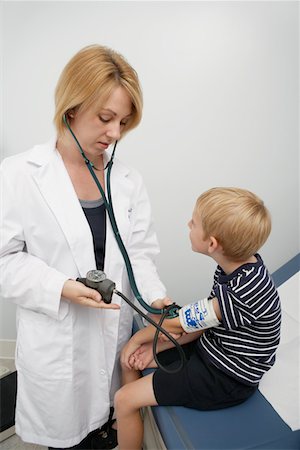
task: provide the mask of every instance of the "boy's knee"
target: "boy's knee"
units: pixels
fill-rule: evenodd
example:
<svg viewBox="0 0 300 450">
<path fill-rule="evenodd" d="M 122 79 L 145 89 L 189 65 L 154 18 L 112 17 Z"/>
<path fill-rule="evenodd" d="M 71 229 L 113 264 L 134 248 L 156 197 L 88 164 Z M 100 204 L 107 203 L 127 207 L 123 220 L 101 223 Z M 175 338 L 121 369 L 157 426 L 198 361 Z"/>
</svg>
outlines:
<svg viewBox="0 0 300 450">
<path fill-rule="evenodd" d="M 125 385 L 119 389 L 115 394 L 114 400 L 114 404 L 116 411 L 119 415 L 122 411 L 127 410 L 130 405 L 130 396 L 127 387 L 127 385 Z"/>
</svg>

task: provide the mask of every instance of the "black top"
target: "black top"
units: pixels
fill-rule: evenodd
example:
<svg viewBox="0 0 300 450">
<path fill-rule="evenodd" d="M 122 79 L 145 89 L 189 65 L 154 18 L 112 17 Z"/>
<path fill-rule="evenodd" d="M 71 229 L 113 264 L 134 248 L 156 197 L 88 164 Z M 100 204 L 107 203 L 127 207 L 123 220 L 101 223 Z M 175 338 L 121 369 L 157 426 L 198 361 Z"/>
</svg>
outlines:
<svg viewBox="0 0 300 450">
<path fill-rule="evenodd" d="M 96 268 L 103 271 L 104 269 L 105 248 L 106 232 L 106 211 L 104 203 L 102 197 L 98 200 L 91 201 L 79 200 L 92 232 L 93 238 L 94 248 L 96 263 Z"/>
</svg>

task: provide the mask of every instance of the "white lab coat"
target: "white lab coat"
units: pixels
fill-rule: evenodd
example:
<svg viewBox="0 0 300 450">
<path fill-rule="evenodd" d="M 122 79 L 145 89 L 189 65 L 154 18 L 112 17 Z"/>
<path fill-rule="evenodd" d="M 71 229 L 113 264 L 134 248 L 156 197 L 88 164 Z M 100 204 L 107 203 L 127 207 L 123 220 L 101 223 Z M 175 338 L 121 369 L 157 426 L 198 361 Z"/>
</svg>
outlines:
<svg viewBox="0 0 300 450">
<path fill-rule="evenodd" d="M 18 389 L 16 413 L 16 432 L 24 441 L 52 447 L 68 447 L 77 444 L 91 431 L 99 427 L 107 421 L 111 400 L 119 384 L 117 362 L 120 350 L 131 334 L 133 310 L 116 295 L 112 302 L 121 304 L 121 311 L 108 311 L 79 306 L 60 297 L 64 282 L 69 278 L 84 277 L 88 270 L 96 268 L 91 231 L 54 140 L 44 145 L 39 145 L 26 152 L 5 159 L 1 165 L 2 204 L 0 266 L 1 293 L 4 298 L 17 304 L 17 326 L 16 365 L 18 373 Z M 165 289 L 157 274 L 154 261 L 159 249 L 152 223 L 148 197 L 140 175 L 135 171 L 124 166 L 119 160 L 115 159 L 111 175 L 112 197 L 119 230 L 131 259 L 138 287 L 144 299 L 149 303 L 166 295 Z M 107 217 L 106 249 L 104 270 L 108 278 L 114 281 L 118 290 L 132 298 L 125 266 Z"/>
</svg>

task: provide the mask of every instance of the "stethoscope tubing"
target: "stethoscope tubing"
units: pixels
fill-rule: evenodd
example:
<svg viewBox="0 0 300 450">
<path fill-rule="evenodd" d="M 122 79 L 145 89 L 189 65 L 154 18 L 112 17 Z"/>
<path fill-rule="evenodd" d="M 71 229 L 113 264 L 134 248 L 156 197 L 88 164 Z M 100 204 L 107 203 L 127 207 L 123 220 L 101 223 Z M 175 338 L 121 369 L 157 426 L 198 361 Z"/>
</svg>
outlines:
<svg viewBox="0 0 300 450">
<path fill-rule="evenodd" d="M 107 193 L 108 199 L 96 175 L 92 164 L 85 154 L 77 138 L 73 132 L 67 120 L 65 114 L 63 117 L 64 122 L 74 139 L 91 175 L 93 178 L 101 194 L 114 234 L 116 240 L 124 260 L 130 284 L 132 290 L 139 303 L 151 314 L 163 314 L 164 310 L 153 308 L 144 301 L 137 287 L 131 263 L 129 256 L 120 234 L 118 228 L 114 213 L 111 192 L 111 186 L 110 182 L 111 176 L 111 172 L 116 148 L 118 140 L 115 143 L 110 160 L 104 170 L 107 170 L 106 179 Z"/>
<path fill-rule="evenodd" d="M 111 173 L 116 146 L 118 141 L 115 142 L 112 154 L 110 160 L 104 169 L 105 171 L 107 168 L 106 181 L 108 199 L 93 169 L 93 165 L 86 156 L 78 140 L 72 130 L 64 114 L 63 118 L 64 122 L 74 139 L 91 175 L 93 178 L 101 194 L 114 234 L 116 240 L 125 263 L 126 268 L 131 288 L 138 302 L 151 314 L 159 314 L 162 316 L 160 319 L 158 324 L 140 310 L 120 292 L 115 289 L 115 293 L 125 300 L 128 304 L 146 320 L 156 328 L 156 331 L 153 342 L 153 352 L 154 358 L 158 366 L 163 370 L 169 373 L 174 373 L 179 371 L 184 366 L 186 359 L 183 349 L 173 337 L 161 326 L 165 318 L 175 317 L 178 316 L 178 306 L 175 304 L 170 305 L 164 309 L 159 309 L 153 308 L 144 301 L 137 287 L 132 267 L 129 256 L 118 229 L 113 208 L 110 179 L 111 179 Z M 178 368 L 173 369 L 167 369 L 163 366 L 162 366 L 157 357 L 156 348 L 159 332 L 161 332 L 167 336 L 169 340 L 173 343 L 179 352 L 181 361 Z"/>
</svg>

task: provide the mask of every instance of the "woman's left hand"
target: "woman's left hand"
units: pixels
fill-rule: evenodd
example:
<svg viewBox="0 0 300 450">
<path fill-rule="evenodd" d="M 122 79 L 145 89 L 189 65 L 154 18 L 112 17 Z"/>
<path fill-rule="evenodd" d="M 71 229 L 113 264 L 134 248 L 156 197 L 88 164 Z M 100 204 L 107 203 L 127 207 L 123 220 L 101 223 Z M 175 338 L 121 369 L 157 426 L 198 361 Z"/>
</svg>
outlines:
<svg viewBox="0 0 300 450">
<path fill-rule="evenodd" d="M 168 297 L 166 297 L 162 299 L 158 299 L 153 302 L 152 301 L 151 307 L 159 309 L 163 309 L 167 306 L 171 305 L 173 303 L 171 299 Z M 162 333 L 159 333 L 159 338 L 157 339 L 161 342 L 168 342 L 169 338 Z M 154 321 L 158 323 L 161 316 L 162 315 L 158 315 L 150 314 L 150 316 Z M 178 340 L 182 335 L 182 333 L 177 334 L 173 333 L 170 333 L 172 337 L 176 340 Z"/>
<path fill-rule="evenodd" d="M 164 297 L 166 298 L 158 299 L 152 302 L 151 307 L 158 309 L 163 309 L 167 306 L 171 305 L 173 303 L 171 299 L 168 297 Z"/>
</svg>

